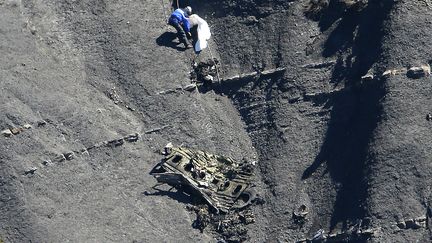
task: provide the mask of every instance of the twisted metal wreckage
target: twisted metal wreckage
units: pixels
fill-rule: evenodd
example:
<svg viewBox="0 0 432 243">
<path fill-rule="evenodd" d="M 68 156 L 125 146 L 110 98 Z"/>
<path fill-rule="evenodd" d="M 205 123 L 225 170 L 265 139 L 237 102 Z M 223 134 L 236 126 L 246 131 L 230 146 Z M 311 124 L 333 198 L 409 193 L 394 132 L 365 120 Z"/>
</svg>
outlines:
<svg viewBox="0 0 432 243">
<path fill-rule="evenodd" d="M 240 209 L 245 207 L 253 201 L 254 195 L 250 189 L 251 181 L 253 174 L 253 164 L 245 162 L 243 163 L 238 163 L 230 158 L 211 154 L 201 151 L 196 151 L 181 147 L 173 147 L 169 143 L 164 150 L 165 158 L 153 168 L 150 174 L 153 175 L 160 184 L 168 184 L 176 188 L 188 186 L 195 193 L 199 195 L 213 208 L 218 212 L 227 212 L 232 208 Z"/>
</svg>

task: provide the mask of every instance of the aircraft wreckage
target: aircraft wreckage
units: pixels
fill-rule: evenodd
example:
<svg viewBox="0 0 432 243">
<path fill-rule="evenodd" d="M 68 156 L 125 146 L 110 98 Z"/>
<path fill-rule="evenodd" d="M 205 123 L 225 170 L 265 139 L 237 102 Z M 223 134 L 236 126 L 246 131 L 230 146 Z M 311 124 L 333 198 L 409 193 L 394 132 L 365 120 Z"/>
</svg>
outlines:
<svg viewBox="0 0 432 243">
<path fill-rule="evenodd" d="M 165 158 L 153 168 L 150 174 L 154 176 L 159 183 L 165 183 L 177 188 L 186 187 L 191 188 L 194 193 L 199 195 L 213 208 L 218 212 L 226 212 L 232 208 L 242 208 L 250 204 L 253 200 L 255 196 L 250 189 L 250 185 L 253 174 L 253 164 L 245 162 L 239 163 L 230 158 L 211 154 L 203 151 L 193 150 L 181 147 L 174 147 L 169 143 L 165 148 Z"/>
</svg>

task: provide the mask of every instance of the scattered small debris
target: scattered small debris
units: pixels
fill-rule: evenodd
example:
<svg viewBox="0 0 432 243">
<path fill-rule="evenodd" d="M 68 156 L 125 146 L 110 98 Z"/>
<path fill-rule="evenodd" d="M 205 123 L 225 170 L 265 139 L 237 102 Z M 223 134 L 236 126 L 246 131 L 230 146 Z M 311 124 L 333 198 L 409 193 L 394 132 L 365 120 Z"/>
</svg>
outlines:
<svg viewBox="0 0 432 243">
<path fill-rule="evenodd" d="M 331 61 L 327 61 L 318 63 L 314 63 L 306 64 L 301 67 L 306 68 L 318 69 L 328 67 L 333 65 L 336 64 L 336 60 L 329 60 Z"/>
<path fill-rule="evenodd" d="M 174 89 L 167 89 L 169 90 L 164 90 L 157 93 L 158 95 L 162 95 L 167 94 L 176 93 L 176 90 Z"/>
<path fill-rule="evenodd" d="M 222 79 L 221 82 L 229 82 L 240 79 L 251 78 L 256 77 L 262 75 L 268 75 L 277 73 L 281 73 L 286 71 L 286 68 L 282 67 L 283 68 L 278 68 L 261 71 L 248 73 L 244 74 L 236 75 L 232 77 Z"/>
<path fill-rule="evenodd" d="M 123 145 L 125 141 L 130 142 L 130 143 L 135 142 L 139 140 L 140 134 L 138 133 L 133 133 L 121 138 L 116 139 L 109 141 L 105 141 L 99 142 L 90 146 L 89 147 L 71 151 L 57 155 L 57 156 L 51 159 L 44 160 L 44 161 L 40 163 L 45 166 L 49 166 L 53 164 L 53 162 L 62 162 L 66 160 L 68 160 L 68 161 L 72 160 L 77 156 L 84 155 L 88 156 L 90 150 L 98 148 L 107 146 L 110 147 L 115 147 Z"/>
<path fill-rule="evenodd" d="M 216 214 L 205 204 L 194 206 L 189 204 L 186 208 L 191 211 L 195 212 L 197 217 L 193 224 L 193 227 L 200 230 L 202 233 L 207 227 L 208 230 L 218 232 L 223 238 L 218 242 L 244 242 L 249 239 L 245 225 L 250 224 L 255 222 L 255 216 L 250 208 L 240 211 L 230 211 L 226 214 Z"/>
<path fill-rule="evenodd" d="M 204 85 L 211 84 L 213 81 L 216 76 L 217 78 L 217 69 L 220 64 L 218 60 L 215 58 L 213 59 L 209 59 L 206 61 L 198 63 L 193 63 L 193 65 L 192 65 L 194 69 L 191 74 L 191 78 L 192 82 L 194 82 L 203 83 Z"/>
<path fill-rule="evenodd" d="M 157 132 L 167 128 L 171 126 L 167 125 L 166 125 L 161 127 L 160 127 L 145 131 L 145 134 L 149 134 Z"/>
<path fill-rule="evenodd" d="M 107 145 L 111 147 L 116 147 L 120 146 L 124 144 L 124 140 L 122 137 L 121 139 L 117 139 L 109 141 L 108 141 Z"/>
<path fill-rule="evenodd" d="M 407 69 L 405 68 L 401 68 L 403 69 L 396 69 L 386 70 L 381 76 L 381 78 L 389 78 L 391 76 L 399 75 L 405 73 L 406 73 Z"/>
<path fill-rule="evenodd" d="M 125 137 L 124 139 L 128 142 L 135 142 L 139 140 L 139 134 L 137 133 L 133 134 L 131 134 Z"/>
<path fill-rule="evenodd" d="M 119 95 L 118 95 L 115 87 L 112 88 L 108 90 L 107 89 L 107 94 L 108 98 L 109 98 L 114 101 L 115 104 L 119 104 L 124 102 L 121 100 Z"/>
<path fill-rule="evenodd" d="M 425 228 L 427 219 L 426 216 L 422 216 L 416 218 L 404 220 L 397 223 L 396 226 L 401 229 L 416 229 Z"/>
<path fill-rule="evenodd" d="M 56 157 L 54 159 L 55 162 L 62 162 L 66 160 L 65 156 L 62 154 L 61 154 Z"/>
<path fill-rule="evenodd" d="M 135 109 L 127 105 L 125 105 L 126 108 L 131 111 L 135 111 Z"/>
<path fill-rule="evenodd" d="M 350 226 L 345 230 L 335 233 L 325 233 L 324 229 L 320 229 L 312 236 L 314 237 L 299 240 L 297 243 L 322 242 L 320 243 L 329 242 L 354 242 L 361 241 L 361 242 L 374 236 L 378 233 L 379 228 L 362 228 L 360 224 L 355 224 Z"/>
<path fill-rule="evenodd" d="M 407 71 L 407 75 L 409 78 L 416 79 L 421 78 L 426 76 L 430 76 L 431 72 L 431 69 L 429 64 L 428 64 L 417 67 L 412 67 Z"/>
<path fill-rule="evenodd" d="M 430 76 L 431 72 L 431 69 L 429 64 L 425 64 L 418 67 L 412 67 L 409 69 L 404 68 L 398 69 L 394 69 L 386 70 L 386 71 L 382 73 L 381 78 L 388 78 L 391 76 L 406 74 L 407 77 L 413 79 L 417 79 L 423 77 Z"/>
</svg>

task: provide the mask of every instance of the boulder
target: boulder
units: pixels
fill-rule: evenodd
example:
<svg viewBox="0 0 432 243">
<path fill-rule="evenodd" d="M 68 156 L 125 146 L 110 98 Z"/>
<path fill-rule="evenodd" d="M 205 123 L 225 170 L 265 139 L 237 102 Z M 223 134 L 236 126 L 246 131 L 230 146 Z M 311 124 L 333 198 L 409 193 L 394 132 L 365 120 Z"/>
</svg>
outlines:
<svg viewBox="0 0 432 243">
<path fill-rule="evenodd" d="M 26 170 L 25 170 L 24 174 L 26 175 L 33 174 L 36 172 L 37 168 L 36 167 L 32 167 L 30 168 Z"/>
<path fill-rule="evenodd" d="M 6 130 L 1 131 L 1 134 L 6 137 L 9 137 L 13 135 L 13 134 L 10 129 L 6 129 Z"/>
<path fill-rule="evenodd" d="M 74 157 L 74 152 L 68 152 L 63 154 L 66 160 L 72 160 Z"/>
<path fill-rule="evenodd" d="M 11 128 L 10 130 L 14 136 L 15 135 L 16 135 L 23 131 L 23 129 L 19 127 L 13 127 L 15 128 Z"/>
</svg>

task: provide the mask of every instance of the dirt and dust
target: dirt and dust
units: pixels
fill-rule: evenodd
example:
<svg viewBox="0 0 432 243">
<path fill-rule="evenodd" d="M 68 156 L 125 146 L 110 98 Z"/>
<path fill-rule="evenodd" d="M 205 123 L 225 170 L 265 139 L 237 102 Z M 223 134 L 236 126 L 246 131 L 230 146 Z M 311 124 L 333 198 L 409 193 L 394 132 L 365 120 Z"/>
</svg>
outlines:
<svg viewBox="0 0 432 243">
<path fill-rule="evenodd" d="M 174 3 L 170 1 L 64 0 L 0 0 L 0 132 L 0 231 L 0 242 L 216 242 L 221 239 L 251 242 L 295 242 L 304 239 L 341 237 L 353 242 L 430 242 L 432 157 L 431 126 L 431 35 L 432 1 L 370 0 L 359 8 L 349 8 L 345 1 L 331 0 L 311 20 L 305 12 L 312 0 L 251 0 L 179 1 L 180 5 L 191 5 L 194 11 L 209 22 L 212 33 L 211 46 L 196 57 L 192 50 L 185 50 L 177 45 L 175 30 L 165 23 Z M 224 223 L 203 206 L 193 204 L 195 199 L 179 190 L 163 190 L 149 195 L 145 194 L 156 182 L 149 172 L 159 157 L 158 151 L 169 141 L 188 147 L 225 155 L 237 160 L 257 161 L 256 189 L 266 202 L 226 216 L 228 221 Z M 198 89 L 184 90 L 190 84 L 193 62 L 198 63 L 218 59 L 219 79 L 282 68 L 285 72 L 240 79 L 232 83 L 224 82 L 203 92 Z M 136 142 L 119 142 L 130 134 L 141 134 Z M 353 237 L 364 231 L 369 236 L 361 239 Z M 105 146 L 107 141 L 114 141 L 112 146 Z"/>
</svg>

